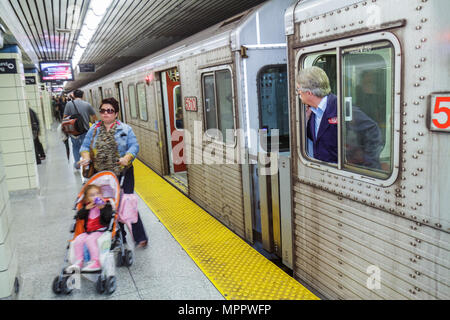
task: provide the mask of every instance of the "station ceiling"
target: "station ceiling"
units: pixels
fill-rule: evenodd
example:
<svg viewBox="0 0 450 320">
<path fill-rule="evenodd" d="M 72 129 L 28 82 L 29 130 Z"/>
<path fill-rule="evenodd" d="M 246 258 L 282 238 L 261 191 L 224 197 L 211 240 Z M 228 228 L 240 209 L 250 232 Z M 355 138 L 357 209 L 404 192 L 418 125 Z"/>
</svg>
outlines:
<svg viewBox="0 0 450 320">
<path fill-rule="evenodd" d="M 92 63 L 96 65 L 96 73 L 79 73 L 73 82 L 68 82 L 66 88 L 70 90 L 86 84 L 200 31 L 250 8 L 267 0 L 150 0 L 145 1 L 135 0 L 113 0 L 81 58 L 80 63 Z M 0 22 L 8 29 L 6 43 L 23 43 L 19 38 L 27 36 L 27 47 L 23 46 L 25 67 L 42 60 L 67 60 L 72 58 L 82 25 L 91 0 L 1 0 L 3 8 L 0 13 Z M 13 28 L 7 24 L 14 24 Z"/>
</svg>

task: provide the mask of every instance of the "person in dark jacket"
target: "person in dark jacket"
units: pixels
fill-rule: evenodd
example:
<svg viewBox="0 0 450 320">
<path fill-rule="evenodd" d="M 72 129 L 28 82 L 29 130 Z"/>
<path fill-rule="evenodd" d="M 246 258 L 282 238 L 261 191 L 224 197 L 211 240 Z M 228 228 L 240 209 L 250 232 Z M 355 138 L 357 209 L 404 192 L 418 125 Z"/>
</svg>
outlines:
<svg viewBox="0 0 450 320">
<path fill-rule="evenodd" d="M 31 125 L 34 144 L 35 151 L 36 161 L 37 164 L 41 164 L 41 160 L 44 160 L 46 157 L 44 149 L 39 139 L 40 130 L 40 126 L 38 117 L 36 113 L 30 108 L 29 109 L 30 117 L 30 121 Z"/>
<path fill-rule="evenodd" d="M 318 67 L 313 67 L 300 70 L 298 76 L 297 91 L 303 103 L 307 105 L 306 113 L 307 123 L 307 136 L 312 142 L 312 150 L 308 150 L 308 154 L 315 159 L 331 163 L 337 163 L 338 153 L 338 130 L 337 97 L 331 91 L 328 77 L 324 71 Z M 343 125 L 343 141 L 345 156 L 345 162 L 349 164 L 361 166 L 368 168 L 380 169 L 380 164 L 379 157 L 384 145 L 382 134 L 376 122 L 369 117 L 358 106 L 353 106 L 350 119 L 346 119 Z"/>
<path fill-rule="evenodd" d="M 110 203 L 103 200 L 100 186 L 95 185 L 89 185 L 84 189 L 83 206 L 77 213 L 77 219 L 81 219 L 85 221 L 84 226 L 85 232 L 77 236 L 74 241 L 75 260 L 75 264 L 68 268 L 79 268 L 84 272 L 91 272 L 101 270 L 100 259 L 100 254 L 97 242 L 98 238 L 107 230 L 112 218 L 112 207 Z M 90 256 L 90 260 L 86 267 L 82 269 L 84 261 L 84 245 L 86 245 Z"/>
<path fill-rule="evenodd" d="M 307 107 L 306 111 L 307 125 L 307 137 L 312 141 L 313 149 L 310 153 L 313 158 L 330 163 L 337 163 L 337 97 L 331 93 L 330 85 L 328 77 L 324 71 L 318 67 L 310 67 L 312 68 L 301 69 L 298 74 L 297 92 L 301 100 Z"/>
</svg>

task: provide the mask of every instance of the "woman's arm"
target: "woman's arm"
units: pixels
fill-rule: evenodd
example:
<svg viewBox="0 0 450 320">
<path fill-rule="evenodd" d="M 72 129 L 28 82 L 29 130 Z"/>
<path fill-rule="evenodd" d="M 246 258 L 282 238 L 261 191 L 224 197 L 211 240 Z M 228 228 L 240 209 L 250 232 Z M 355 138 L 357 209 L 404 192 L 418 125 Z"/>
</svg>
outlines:
<svg viewBox="0 0 450 320">
<path fill-rule="evenodd" d="M 126 150 L 125 155 L 120 158 L 119 161 L 120 165 L 125 166 L 129 165 L 136 157 L 139 151 L 139 145 L 136 137 L 131 127 L 127 126 L 127 133 L 122 134 L 126 136 Z"/>
<path fill-rule="evenodd" d="M 90 149 L 91 141 L 93 138 L 93 133 L 94 133 L 96 129 L 96 124 L 92 125 L 88 131 L 82 144 L 80 148 L 80 154 L 84 161 L 85 160 L 90 160 L 90 152 L 89 154 Z"/>
<path fill-rule="evenodd" d="M 132 160 L 134 160 L 136 157 L 139 151 L 139 145 L 136 137 L 131 127 L 129 127 L 129 131 L 127 137 L 127 150 L 126 155 L 128 155 L 132 156 Z"/>
</svg>

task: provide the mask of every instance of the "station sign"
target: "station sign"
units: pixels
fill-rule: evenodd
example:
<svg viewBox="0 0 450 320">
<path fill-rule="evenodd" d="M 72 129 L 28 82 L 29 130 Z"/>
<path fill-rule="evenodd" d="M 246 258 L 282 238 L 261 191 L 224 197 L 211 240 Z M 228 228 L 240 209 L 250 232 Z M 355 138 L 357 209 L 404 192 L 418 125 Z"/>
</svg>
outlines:
<svg viewBox="0 0 450 320">
<path fill-rule="evenodd" d="M 82 73 L 91 73 L 95 72 L 95 64 L 80 64 L 78 65 L 79 69 L 79 72 Z"/>
<path fill-rule="evenodd" d="M 435 93 L 430 95 L 430 105 L 429 110 L 430 114 L 429 121 L 429 127 L 431 131 L 435 131 L 448 132 L 450 133 L 450 93 Z"/>
<path fill-rule="evenodd" d="M 16 60 L 14 59 L 0 59 L 0 74 L 16 74 L 17 72 Z"/>
<path fill-rule="evenodd" d="M 35 85 L 36 83 L 36 77 L 34 76 L 25 76 L 25 84 L 28 85 Z"/>
<path fill-rule="evenodd" d="M 198 110 L 197 105 L 197 97 L 186 97 L 184 98 L 185 106 L 185 110 L 187 111 L 191 111 L 195 112 Z"/>
</svg>

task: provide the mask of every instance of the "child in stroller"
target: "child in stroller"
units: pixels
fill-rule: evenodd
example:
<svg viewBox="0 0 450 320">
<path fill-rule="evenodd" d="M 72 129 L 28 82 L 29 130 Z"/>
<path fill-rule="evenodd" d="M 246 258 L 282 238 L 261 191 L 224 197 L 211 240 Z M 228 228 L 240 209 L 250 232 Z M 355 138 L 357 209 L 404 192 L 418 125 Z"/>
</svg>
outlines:
<svg viewBox="0 0 450 320">
<path fill-rule="evenodd" d="M 76 219 L 84 220 L 84 227 L 86 231 L 76 237 L 73 243 L 76 263 L 69 267 L 70 269 L 79 268 L 84 272 L 88 272 L 99 271 L 101 268 L 99 253 L 99 249 L 97 243 L 98 238 L 102 235 L 109 225 L 112 217 L 112 207 L 110 202 L 103 199 L 101 188 L 94 184 L 92 184 L 87 186 L 84 190 L 83 206 L 77 213 Z M 85 243 L 86 245 L 91 259 L 87 265 L 83 269 L 84 247 Z"/>
<path fill-rule="evenodd" d="M 96 174 L 89 179 L 78 194 L 74 208 L 77 212 L 73 229 L 74 236 L 68 243 L 65 259 L 65 264 L 59 276 L 55 277 L 52 286 L 53 292 L 57 294 L 64 293 L 69 295 L 79 282 L 76 282 L 80 274 L 85 278 L 96 283 L 97 292 L 112 294 L 116 288 L 115 265 L 128 267 L 133 264 L 134 254 L 132 247 L 127 246 L 124 241 L 124 235 L 118 225 L 119 221 L 129 226 L 130 215 L 119 212 L 119 207 L 122 202 L 120 185 L 115 173 L 108 171 L 104 171 Z M 88 249 L 90 258 L 89 263 L 83 268 L 85 243 Z M 118 252 L 117 259 L 113 253 Z"/>
</svg>

